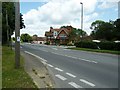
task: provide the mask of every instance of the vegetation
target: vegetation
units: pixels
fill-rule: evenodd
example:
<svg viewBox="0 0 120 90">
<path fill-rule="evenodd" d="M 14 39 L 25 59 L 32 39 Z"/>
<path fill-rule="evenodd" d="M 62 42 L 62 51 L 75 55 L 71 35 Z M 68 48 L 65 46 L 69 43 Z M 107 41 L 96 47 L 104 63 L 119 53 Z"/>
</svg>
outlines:
<svg viewBox="0 0 120 90">
<path fill-rule="evenodd" d="M 21 34 L 21 41 L 24 42 L 31 42 L 32 40 L 32 38 L 29 34 L 25 33 L 26 34 Z"/>
<path fill-rule="evenodd" d="M 13 35 L 13 33 L 15 30 L 15 11 L 14 2 L 3 2 L 2 5 L 2 44 L 9 44 L 10 41 L 11 43 L 11 35 Z M 24 22 L 22 21 L 24 21 L 22 17 L 22 14 L 20 14 L 20 29 L 25 28 Z"/>
<path fill-rule="evenodd" d="M 77 50 L 88 51 L 93 52 L 106 53 L 114 54 L 118 55 L 119 54 L 120 56 L 120 51 L 105 50 L 95 49 L 83 48 L 69 48 L 67 49 Z"/>
<path fill-rule="evenodd" d="M 2 87 L 5 88 L 37 88 L 35 85 L 32 80 L 24 70 L 23 65 L 24 64 L 23 57 L 21 57 L 21 67 L 18 69 L 13 68 L 15 67 L 14 56 L 15 56 L 13 51 L 9 50 L 11 49 L 5 46 L 3 46 L 2 51 L 3 51 L 2 54 Z"/>
<path fill-rule="evenodd" d="M 120 40 L 120 19 L 115 20 L 117 21 L 113 21 L 105 22 L 100 20 L 96 20 L 96 21 L 92 23 L 90 28 L 94 31 L 91 32 L 91 36 L 95 39 L 104 40 L 111 41 L 116 40 Z"/>
<path fill-rule="evenodd" d="M 76 47 L 85 48 L 96 49 L 107 50 L 111 50 L 120 51 L 120 43 L 111 42 L 109 41 L 104 41 L 103 43 L 103 41 L 99 43 L 97 43 L 90 41 L 84 41 L 76 43 L 75 44 Z"/>
</svg>

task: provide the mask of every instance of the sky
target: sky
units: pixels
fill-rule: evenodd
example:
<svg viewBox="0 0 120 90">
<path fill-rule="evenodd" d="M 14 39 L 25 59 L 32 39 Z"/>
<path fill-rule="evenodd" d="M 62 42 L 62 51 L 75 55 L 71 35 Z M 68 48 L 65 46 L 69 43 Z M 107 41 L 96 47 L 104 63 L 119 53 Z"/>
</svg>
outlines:
<svg viewBox="0 0 120 90">
<path fill-rule="evenodd" d="M 21 30 L 20 31 L 21 34 L 26 33 L 30 34 L 31 36 L 35 34 L 36 34 L 40 37 L 44 37 L 45 31 L 49 31 L 49 30 L 51 26 L 54 28 L 59 28 L 62 26 L 70 25 L 76 28 L 80 28 L 81 26 L 81 6 L 80 2 L 84 3 L 83 4 L 83 30 L 87 32 L 88 36 L 90 34 L 92 30 L 90 29 L 91 23 L 97 20 L 102 20 L 108 22 L 111 20 L 115 21 L 118 17 L 118 3 L 116 3 L 120 0 L 114 0 L 114 3 L 113 0 L 99 0 L 99 3 L 98 0 L 61 0 L 42 0 L 42 1 L 37 0 L 36 2 L 31 1 L 22 2 L 21 0 L 20 5 L 20 11 L 23 15 L 23 17 L 26 28 Z"/>
</svg>

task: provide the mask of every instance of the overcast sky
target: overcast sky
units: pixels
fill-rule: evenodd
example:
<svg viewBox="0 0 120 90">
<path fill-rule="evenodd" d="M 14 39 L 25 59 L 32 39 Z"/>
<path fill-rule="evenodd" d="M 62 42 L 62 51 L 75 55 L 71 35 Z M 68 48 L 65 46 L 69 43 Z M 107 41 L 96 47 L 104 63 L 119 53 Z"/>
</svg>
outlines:
<svg viewBox="0 0 120 90">
<path fill-rule="evenodd" d="M 26 26 L 26 28 L 21 30 L 21 34 L 23 33 L 27 33 L 31 35 L 37 34 L 39 36 L 44 36 L 45 32 L 45 31 L 49 31 L 49 29 L 52 25 L 53 28 L 58 28 L 64 25 L 70 25 L 76 28 L 80 28 L 81 26 L 81 22 L 80 24 L 81 18 L 81 6 L 80 2 L 84 3 L 83 4 L 84 12 L 84 21 L 83 28 L 89 35 L 91 31 L 90 28 L 91 23 L 96 20 L 101 20 L 106 21 L 113 20 L 113 21 L 117 19 L 118 17 L 118 5 L 117 1 L 119 1 L 120 0 L 115 0 L 112 2 L 113 0 L 101 0 L 101 2 L 97 0 L 42 0 L 42 1 L 37 0 L 37 2 L 32 2 L 28 1 L 30 2 L 22 2 L 20 4 L 20 10 L 23 15 L 24 22 Z"/>
</svg>

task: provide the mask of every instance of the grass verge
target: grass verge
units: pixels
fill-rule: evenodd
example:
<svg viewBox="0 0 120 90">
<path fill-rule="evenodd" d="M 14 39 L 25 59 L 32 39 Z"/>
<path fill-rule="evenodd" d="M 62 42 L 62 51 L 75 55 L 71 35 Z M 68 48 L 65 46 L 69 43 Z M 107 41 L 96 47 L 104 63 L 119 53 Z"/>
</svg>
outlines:
<svg viewBox="0 0 120 90">
<path fill-rule="evenodd" d="M 15 61 L 14 57 L 15 59 L 15 54 L 13 50 L 10 50 L 10 48 L 6 46 L 3 46 L 2 49 L 2 88 L 35 88 L 37 89 L 36 85 L 35 85 L 30 77 L 25 71 L 23 66 L 24 62 L 24 58 L 22 56 L 20 62 L 21 63 L 21 67 L 19 69 L 15 69 Z"/>
<path fill-rule="evenodd" d="M 116 51 L 108 50 L 104 50 L 94 49 L 82 48 L 66 48 L 69 49 L 76 50 L 89 51 L 93 52 L 106 53 L 115 54 L 120 55 L 120 51 Z"/>
</svg>

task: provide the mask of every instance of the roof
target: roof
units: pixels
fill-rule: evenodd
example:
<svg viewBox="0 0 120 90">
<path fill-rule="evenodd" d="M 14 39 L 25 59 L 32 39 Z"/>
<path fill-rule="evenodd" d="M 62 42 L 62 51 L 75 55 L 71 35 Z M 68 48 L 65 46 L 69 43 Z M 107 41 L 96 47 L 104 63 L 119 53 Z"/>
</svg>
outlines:
<svg viewBox="0 0 120 90">
<path fill-rule="evenodd" d="M 45 41 L 45 37 L 37 37 L 37 41 Z"/>
<path fill-rule="evenodd" d="M 50 29 L 51 32 L 57 31 L 58 32 L 61 30 L 59 29 Z"/>
<path fill-rule="evenodd" d="M 45 32 L 45 36 L 52 36 L 52 33 L 50 32 Z"/>
</svg>

